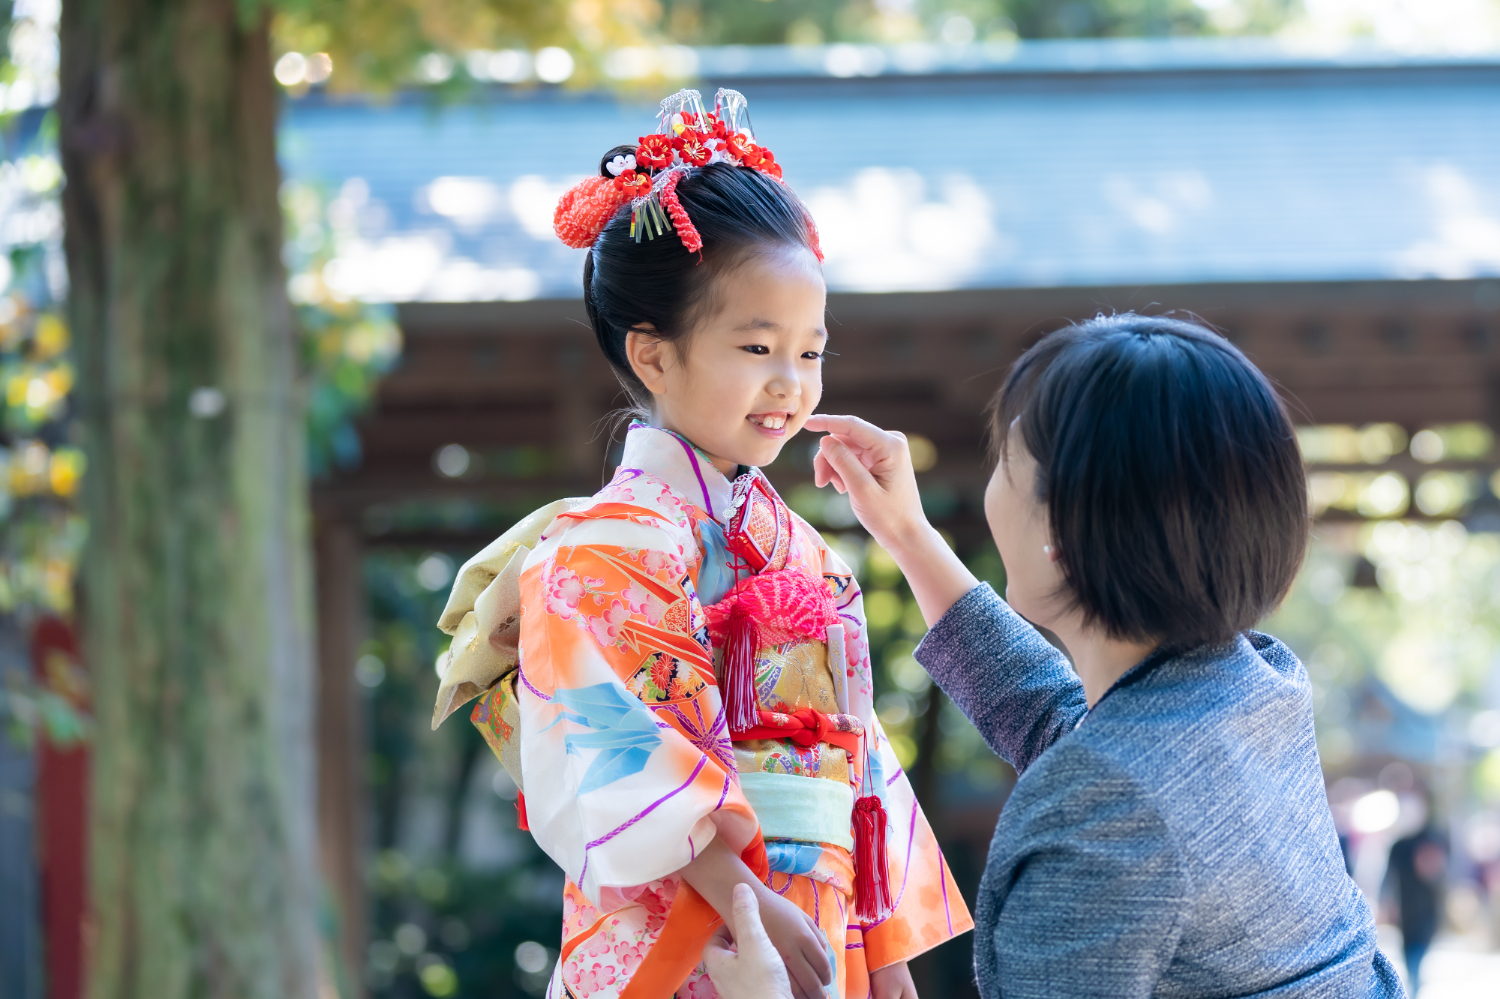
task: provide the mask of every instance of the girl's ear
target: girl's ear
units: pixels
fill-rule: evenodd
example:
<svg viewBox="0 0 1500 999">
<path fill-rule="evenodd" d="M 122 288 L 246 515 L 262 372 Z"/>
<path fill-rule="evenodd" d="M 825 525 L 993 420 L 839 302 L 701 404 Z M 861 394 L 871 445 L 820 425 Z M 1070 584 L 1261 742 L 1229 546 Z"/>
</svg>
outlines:
<svg viewBox="0 0 1500 999">
<path fill-rule="evenodd" d="M 628 331 L 625 343 L 625 352 L 633 371 L 649 392 L 656 396 L 666 392 L 665 375 L 667 344 L 655 335 L 654 327 L 644 324 Z"/>
</svg>

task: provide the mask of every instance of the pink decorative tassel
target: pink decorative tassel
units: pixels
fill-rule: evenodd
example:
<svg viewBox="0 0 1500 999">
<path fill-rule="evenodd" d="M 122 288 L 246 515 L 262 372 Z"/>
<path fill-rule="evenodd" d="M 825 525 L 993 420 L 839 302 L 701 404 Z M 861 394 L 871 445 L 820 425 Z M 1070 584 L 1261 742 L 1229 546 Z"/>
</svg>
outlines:
<svg viewBox="0 0 1500 999">
<path fill-rule="evenodd" d="M 875 920 L 887 916 L 893 908 L 890 886 L 886 840 L 887 814 L 878 795 L 860 797 L 855 803 L 853 815 L 855 847 L 854 853 L 855 873 L 856 915 L 863 920 Z"/>
<path fill-rule="evenodd" d="M 760 646 L 758 630 L 751 612 L 737 600 L 731 614 L 727 638 L 724 646 L 722 695 L 730 733 L 752 729 L 758 723 L 758 706 L 755 688 L 755 653 Z"/>
</svg>

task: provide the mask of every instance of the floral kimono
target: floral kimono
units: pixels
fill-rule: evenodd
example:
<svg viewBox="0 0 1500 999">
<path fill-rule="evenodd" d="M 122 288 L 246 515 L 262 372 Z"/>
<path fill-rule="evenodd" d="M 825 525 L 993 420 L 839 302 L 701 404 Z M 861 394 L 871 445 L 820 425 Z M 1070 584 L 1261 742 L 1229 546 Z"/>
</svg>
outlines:
<svg viewBox="0 0 1500 999">
<path fill-rule="evenodd" d="M 592 498 L 553 504 L 465 567 L 441 625 L 456 635 L 437 720 L 490 682 L 471 716 L 523 789 L 523 818 L 537 841 L 566 874 L 562 954 L 547 993 L 549 999 L 717 995 L 699 962 L 702 946 L 720 919 L 678 873 L 717 835 L 772 888 L 811 915 L 826 935 L 836 970 L 830 996 L 867 997 L 870 971 L 908 959 L 972 927 L 972 922 L 907 780 L 874 714 L 862 600 L 851 571 L 810 526 L 790 512 L 755 468 L 731 482 L 685 439 L 638 424 L 629 430 L 620 467 L 610 484 Z M 831 610 L 820 640 L 791 637 L 763 618 L 759 634 L 776 638 L 753 652 L 754 697 L 763 723 L 732 741 L 721 691 L 724 628 L 714 609 L 753 575 L 725 537 L 732 516 L 754 488 L 781 529 L 767 547 L 772 561 L 763 570 L 805 573 Z M 854 799 L 877 794 L 885 809 L 890 914 L 865 921 L 855 916 Z M 462 680 L 464 649 L 491 656 L 510 640 L 520 667 L 496 682 L 488 675 Z M 493 567 L 465 582 L 477 561 Z"/>
</svg>

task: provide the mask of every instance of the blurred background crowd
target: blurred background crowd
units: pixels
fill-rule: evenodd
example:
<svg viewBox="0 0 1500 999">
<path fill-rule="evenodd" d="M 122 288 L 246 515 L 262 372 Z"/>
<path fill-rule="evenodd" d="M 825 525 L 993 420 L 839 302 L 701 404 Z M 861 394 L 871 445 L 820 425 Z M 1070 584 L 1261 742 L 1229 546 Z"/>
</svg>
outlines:
<svg viewBox="0 0 1500 999">
<path fill-rule="evenodd" d="M 1382 944 L 1426 999 L 1493 995 L 1500 979 L 1500 317 L 1500 7 L 1496 0 L 402 0 L 240 4 L 277 111 L 279 261 L 296 339 L 296 415 L 308 490 L 291 517 L 307 516 L 316 625 L 309 767 L 315 771 L 319 998 L 541 995 L 558 953 L 562 875 L 515 824 L 515 788 L 469 724 L 428 725 L 445 638 L 434 626 L 458 565 L 521 516 L 553 498 L 594 492 L 619 453 L 608 415 L 623 402 L 582 321 L 581 257 L 551 236 L 552 205 L 608 148 L 653 130 L 655 100 L 680 86 L 736 88 L 823 232 L 832 331 L 823 412 L 850 412 L 910 434 L 927 512 L 979 576 L 1003 588 L 1004 570 L 984 527 L 982 409 L 1008 362 L 1049 329 L 1103 310 L 1186 310 L 1217 326 L 1277 382 L 1296 416 L 1315 516 L 1311 553 L 1290 598 L 1266 625 L 1307 662 L 1328 791 L 1350 872 L 1379 912 Z M 84 497 L 102 452 L 89 380 L 109 338 L 73 328 L 107 295 L 75 273 L 83 252 L 69 158 L 110 129 L 67 131 L 68 35 L 92 18 L 52 0 L 0 0 L 0 376 L 0 994 L 26 999 L 80 997 L 93 939 L 110 939 L 108 884 L 88 881 L 89 776 L 113 731 L 87 639 L 91 572 L 101 572 Z M 1015 778 L 911 657 L 925 626 L 893 561 L 858 528 L 846 501 L 811 484 L 810 443 L 793 442 L 769 472 L 773 483 L 853 564 L 865 589 L 881 716 L 967 894 L 975 887 L 996 817 Z M 960 938 L 913 964 L 924 996 L 970 994 L 969 942 Z M 210 427 L 235 411 L 234 388 L 196 373 L 183 378 L 182 426 Z M 197 148 L 189 142 L 155 152 L 187 175 Z"/>
</svg>

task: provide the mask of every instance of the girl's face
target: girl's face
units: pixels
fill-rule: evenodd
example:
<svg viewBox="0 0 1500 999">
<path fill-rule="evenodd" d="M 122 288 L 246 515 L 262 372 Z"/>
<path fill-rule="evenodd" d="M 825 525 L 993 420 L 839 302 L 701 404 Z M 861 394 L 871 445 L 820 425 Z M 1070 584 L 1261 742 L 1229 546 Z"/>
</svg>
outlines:
<svg viewBox="0 0 1500 999">
<path fill-rule="evenodd" d="M 738 465 L 757 466 L 770 464 L 816 408 L 821 396 L 826 289 L 819 265 L 810 251 L 799 247 L 755 253 L 716 278 L 712 292 L 718 310 L 672 345 L 632 331 L 625 346 L 634 371 L 654 396 L 656 422 L 663 428 L 677 432 L 706 452 L 719 470 L 732 477 Z"/>
<path fill-rule="evenodd" d="M 1055 629 L 1068 604 L 1060 595 L 1066 593 L 1066 585 L 1051 537 L 1046 510 L 1036 496 L 1036 462 L 1025 446 L 1018 431 L 1013 426 L 1004 458 L 998 464 L 987 486 L 984 506 L 987 520 L 1006 571 L 1006 600 L 1015 610 L 1034 624 Z"/>
</svg>

